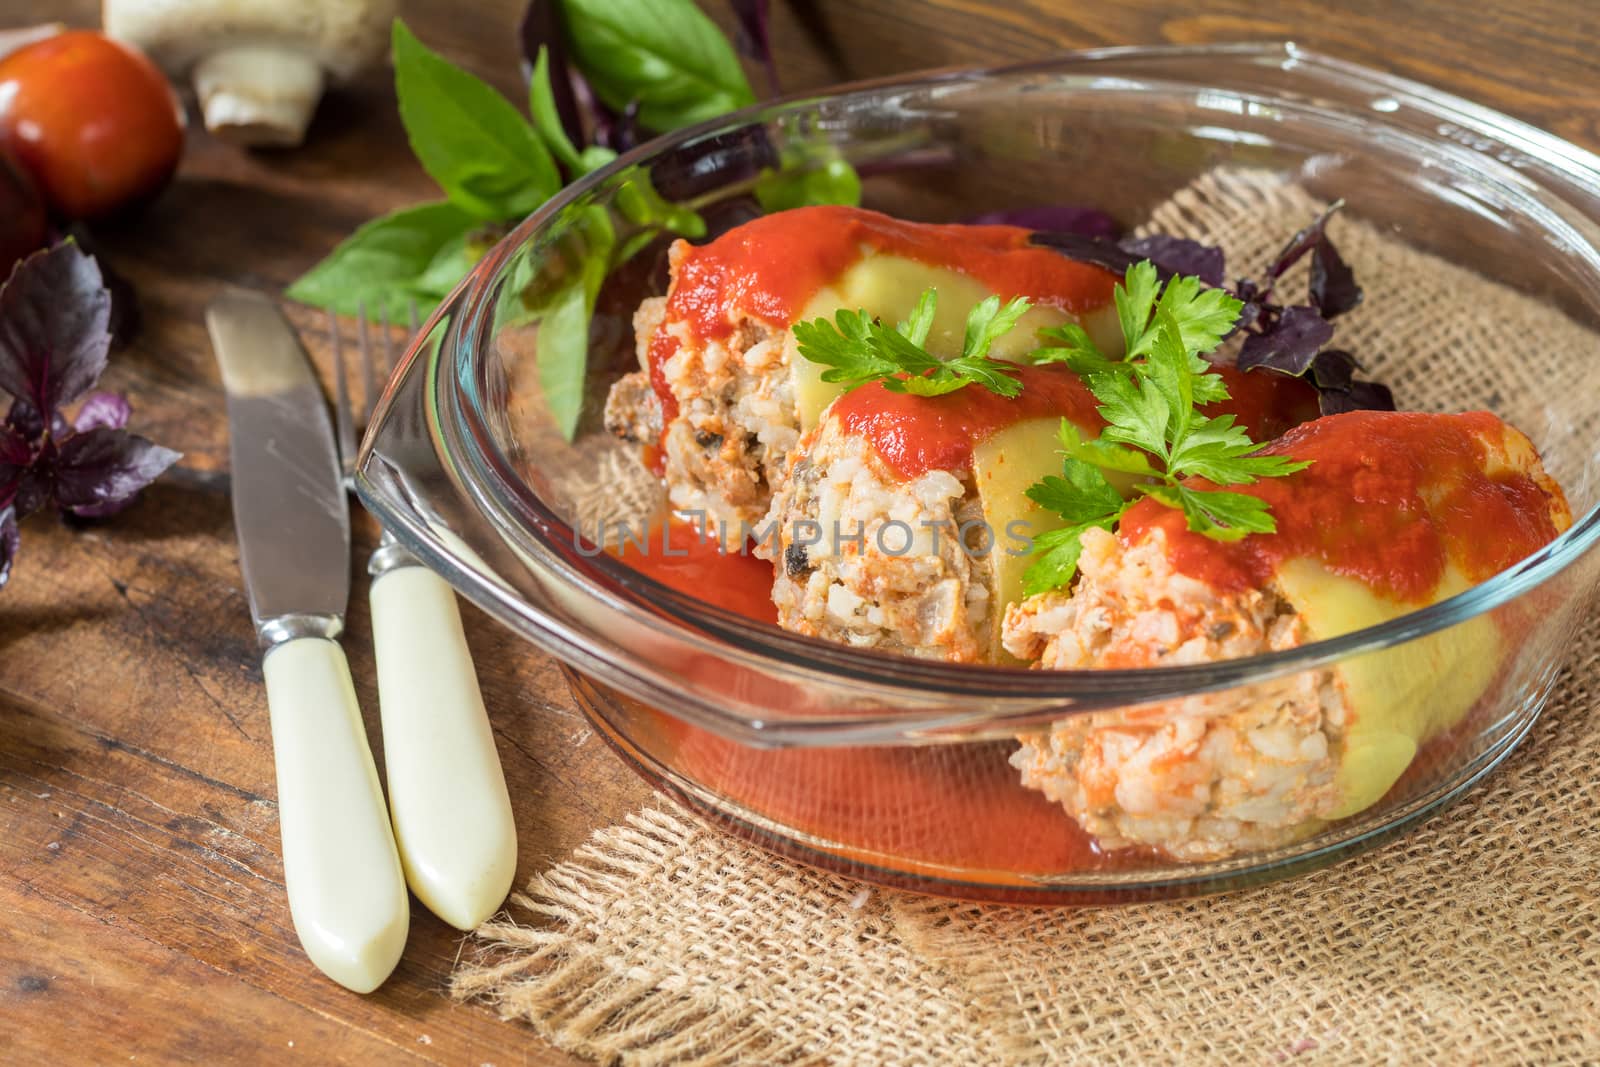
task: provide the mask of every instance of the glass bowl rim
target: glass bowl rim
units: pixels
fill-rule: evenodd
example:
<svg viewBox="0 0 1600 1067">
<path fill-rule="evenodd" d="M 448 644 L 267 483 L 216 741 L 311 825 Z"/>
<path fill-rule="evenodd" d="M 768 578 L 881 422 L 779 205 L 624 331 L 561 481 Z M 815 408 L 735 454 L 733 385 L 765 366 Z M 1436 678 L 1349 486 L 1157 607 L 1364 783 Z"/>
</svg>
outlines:
<svg viewBox="0 0 1600 1067">
<path fill-rule="evenodd" d="M 581 594 L 620 604 L 631 618 L 714 655 L 740 654 L 760 663 L 898 689 L 930 690 L 966 698 L 1065 700 L 1136 703 L 1248 684 L 1401 644 L 1475 618 L 1556 577 L 1600 540 L 1600 504 L 1576 518 L 1572 526 L 1533 555 L 1461 593 L 1377 625 L 1278 652 L 1202 664 L 1130 669 L 1051 671 L 987 664 L 955 664 L 855 649 L 787 632 L 681 594 L 604 553 L 575 560 L 543 529 L 559 529 L 574 546 L 577 532 L 519 478 L 481 410 L 458 397 L 438 410 L 457 413 L 456 440 L 467 446 L 466 459 L 477 475 L 473 503 L 496 509 L 494 526 L 523 533 L 523 545 Z M 992 66 L 952 67 L 864 80 L 767 101 L 650 140 L 567 187 L 525 219 L 488 253 L 441 308 L 460 312 L 439 360 L 462 363 L 482 380 L 494 301 L 508 261 L 560 212 L 623 173 L 672 149 L 763 121 L 764 117 L 859 93 L 966 83 L 1019 75 L 1077 72 L 1098 62 L 1212 57 L 1280 61 L 1284 69 L 1316 74 L 1350 88 L 1383 92 L 1439 117 L 1458 117 L 1600 198 L 1600 157 L 1534 126 L 1421 83 L 1313 52 L 1287 41 L 1196 45 L 1121 46 L 1066 52 L 1044 59 Z M 1480 179 L 1496 167 L 1525 184 L 1527 177 L 1482 152 L 1470 152 Z M 452 369 L 428 384 L 430 389 L 447 389 L 459 377 Z M 1471 151 L 1436 134 L 1441 151 Z M 1600 272 L 1600 248 L 1588 244 L 1590 265 Z"/>
</svg>

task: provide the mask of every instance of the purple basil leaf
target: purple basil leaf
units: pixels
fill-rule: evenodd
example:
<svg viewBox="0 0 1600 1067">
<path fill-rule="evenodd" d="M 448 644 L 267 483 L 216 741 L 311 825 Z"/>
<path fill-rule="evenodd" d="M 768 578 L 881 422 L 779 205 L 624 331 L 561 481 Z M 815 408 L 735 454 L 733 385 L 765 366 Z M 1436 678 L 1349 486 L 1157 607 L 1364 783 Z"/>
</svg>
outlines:
<svg viewBox="0 0 1600 1067">
<path fill-rule="evenodd" d="M 0 588 L 3 588 L 9 578 L 11 568 L 20 547 L 20 532 L 14 510 L 8 507 L 0 510 Z"/>
<path fill-rule="evenodd" d="M 1392 411 L 1397 409 L 1392 392 L 1384 383 L 1357 381 L 1352 383 L 1351 388 L 1343 394 L 1326 394 L 1342 397 L 1350 406 L 1347 410 L 1369 410 Z"/>
<path fill-rule="evenodd" d="M 131 406 L 126 398 L 120 394 L 102 391 L 96 391 L 87 397 L 73 422 L 73 429 L 80 433 L 99 427 L 118 429 L 125 427 L 131 414 Z"/>
<path fill-rule="evenodd" d="M 1296 233 L 1280 250 L 1267 272 L 1268 287 L 1301 258 L 1323 240 L 1326 224 L 1333 214 L 1343 206 L 1343 200 L 1338 200 L 1331 204 L 1311 223 Z"/>
<path fill-rule="evenodd" d="M 572 91 L 578 113 L 588 128 L 588 136 L 581 134 L 573 140 L 575 144 L 590 143 L 621 152 L 625 147 L 619 148 L 617 130 L 620 116 L 601 101 L 576 66 L 570 66 L 568 83 Z"/>
<path fill-rule="evenodd" d="M 98 266 L 72 242 L 63 242 L 23 259 L 0 290 L 0 390 L 27 401 L 39 412 L 51 412 L 87 391 L 103 372 L 109 347 L 110 294 L 104 287 Z"/>
<path fill-rule="evenodd" d="M 731 0 L 731 6 L 736 18 L 735 46 L 740 53 L 764 66 L 770 95 L 775 96 L 780 94 L 776 65 L 771 45 L 769 19 L 770 15 L 770 0 Z"/>
<path fill-rule="evenodd" d="M 45 431 L 44 422 L 36 408 L 26 400 L 16 398 L 13 402 L 4 422 L 4 426 L 30 441 L 36 441 L 42 437 Z M 68 428 L 63 418 L 57 413 L 52 420 L 52 431 L 58 434 L 68 432 Z"/>
<path fill-rule="evenodd" d="M 1361 303 L 1365 293 L 1356 282 L 1352 271 L 1339 254 L 1330 238 L 1325 235 L 1315 248 L 1311 265 L 1310 284 L 1310 299 L 1325 319 L 1331 319 L 1352 309 Z"/>
<path fill-rule="evenodd" d="M 1070 232 L 1035 232 L 1029 239 L 1031 243 L 1051 248 L 1074 260 L 1093 264 L 1119 275 L 1144 258 L 1124 249 L 1116 242 L 1105 238 Z"/>
<path fill-rule="evenodd" d="M 1062 204 L 1058 205 L 1043 205 L 987 212 L 968 219 L 968 223 L 985 225 L 996 224 L 1022 227 L 1030 230 L 1080 235 L 1116 241 L 1122 234 L 1122 228 L 1113 217 L 1100 209 L 1083 205 Z"/>
<path fill-rule="evenodd" d="M 137 435 L 101 426 L 73 436 L 61 445 L 54 467 L 55 499 L 61 509 L 83 517 L 99 517 L 114 513 L 131 503 L 135 495 L 180 458 L 180 454 Z"/>
<path fill-rule="evenodd" d="M 1163 282 L 1178 274 L 1198 274 L 1207 284 L 1220 285 L 1223 279 L 1224 260 L 1221 250 L 1186 239 L 1159 235 L 1114 241 L 1101 237 L 1069 232 L 1052 231 L 1034 233 L 1030 239 L 1033 243 L 1050 247 L 1073 259 L 1098 265 L 1116 274 L 1123 274 L 1131 265 L 1149 259 Z"/>
<path fill-rule="evenodd" d="M 641 104 L 637 98 L 629 102 L 620 116 L 613 122 L 608 139 L 603 142 L 605 146 L 619 153 L 628 151 L 640 143 L 638 116 Z"/>
<path fill-rule="evenodd" d="M 1319 390 L 1319 414 L 1324 416 L 1345 413 L 1359 409 L 1349 390 Z"/>
<path fill-rule="evenodd" d="M 51 505 L 54 486 L 53 481 L 53 462 L 57 454 L 56 445 L 48 439 L 42 448 L 28 460 L 27 465 L 17 470 L 13 488 L 11 502 L 20 518 L 24 518 Z"/>
<path fill-rule="evenodd" d="M 1260 303 L 1253 301 L 1245 301 L 1242 306 L 1240 313 L 1230 334 L 1243 330 L 1255 324 L 1263 314 L 1263 307 Z"/>
<path fill-rule="evenodd" d="M 1122 248 L 1142 259 L 1148 259 L 1165 273 L 1199 277 L 1206 285 L 1215 287 L 1223 285 L 1225 266 L 1224 253 L 1220 248 L 1206 245 L 1190 239 L 1161 234 L 1154 234 L 1146 237 L 1126 238 L 1119 243 Z"/>
<path fill-rule="evenodd" d="M 110 294 L 111 301 L 108 327 L 114 347 L 120 348 L 130 343 L 137 335 L 142 324 L 142 313 L 135 288 L 129 280 L 116 271 L 85 225 L 75 222 L 66 229 L 66 234 L 88 255 L 93 257 L 101 273 L 103 284 Z"/>
<path fill-rule="evenodd" d="M 1309 368 L 1309 378 L 1318 390 L 1333 391 L 1349 391 L 1354 381 L 1354 372 L 1360 366 L 1349 352 L 1339 349 L 1325 349 L 1316 355 Z"/>
<path fill-rule="evenodd" d="M 1284 309 L 1270 329 L 1248 335 L 1240 351 L 1237 364 L 1242 371 L 1264 367 L 1294 376 L 1304 375 L 1319 351 L 1333 336 L 1333 328 L 1310 306 L 1293 306 Z"/>
<path fill-rule="evenodd" d="M 0 508 L 9 508 L 16 496 L 22 480 L 32 462 L 33 451 L 28 441 L 8 427 L 0 426 Z"/>
<path fill-rule="evenodd" d="M 570 141 L 579 147 L 585 143 L 585 135 L 572 79 L 574 75 L 569 63 L 560 3 L 556 0 L 532 0 L 525 9 L 519 28 L 524 78 L 531 79 L 541 46 L 546 49 L 552 93 L 560 123 Z"/>
</svg>

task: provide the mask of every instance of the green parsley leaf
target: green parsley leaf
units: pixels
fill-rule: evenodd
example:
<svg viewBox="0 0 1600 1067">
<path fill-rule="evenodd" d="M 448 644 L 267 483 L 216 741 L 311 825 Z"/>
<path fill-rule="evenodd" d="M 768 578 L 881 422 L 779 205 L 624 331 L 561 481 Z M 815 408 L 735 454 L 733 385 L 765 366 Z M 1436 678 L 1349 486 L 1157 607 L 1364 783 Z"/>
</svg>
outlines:
<svg viewBox="0 0 1600 1067">
<path fill-rule="evenodd" d="M 1025 596 L 1031 596 L 1065 586 L 1070 583 L 1075 574 L 1082 549 L 1081 536 L 1089 526 L 1074 526 L 1048 531 L 1033 539 L 1035 558 L 1023 574 L 1023 592 Z"/>
<path fill-rule="evenodd" d="M 1159 477 L 1146 452 L 1107 441 L 1103 437 L 1084 441 L 1075 425 L 1063 417 L 1058 434 L 1065 456 L 1090 464 L 1100 469 L 1147 477 Z"/>
<path fill-rule="evenodd" d="M 872 319 L 864 310 L 839 310 L 831 323 L 825 318 L 795 323 L 793 330 L 800 356 L 829 368 L 820 375 L 823 381 L 844 384 L 848 390 L 871 381 L 881 381 L 889 391 L 925 396 L 945 395 L 975 383 L 1006 398 L 1020 394 L 1023 384 L 1009 372 L 1015 366 L 986 356 L 992 342 L 1014 327 L 1031 305 L 1020 297 L 1002 308 L 997 298 L 986 299 L 969 313 L 962 355 L 942 361 L 923 347 L 937 307 L 937 294 L 931 289 L 924 291 L 907 321 L 892 329 Z"/>
<path fill-rule="evenodd" d="M 1026 358 L 1032 364 L 1064 363 L 1075 373 L 1086 379 L 1092 375 L 1103 373 L 1127 373 L 1127 363 L 1107 357 L 1082 326 L 1076 323 L 1064 323 L 1058 326 L 1041 328 L 1037 334 L 1040 340 L 1057 343 L 1034 349 Z"/>
<path fill-rule="evenodd" d="M 1023 297 L 1016 297 L 1002 307 L 998 297 L 991 295 L 976 305 L 968 315 L 961 359 L 979 359 L 985 357 L 995 341 L 1013 329 L 1021 318 L 1031 307 L 1030 301 Z"/>
<path fill-rule="evenodd" d="M 1114 300 L 1126 345 L 1124 359 L 1132 360 L 1146 353 L 1151 340 L 1149 328 L 1159 286 L 1159 278 L 1153 263 L 1147 260 L 1130 266 L 1125 274 L 1124 282 L 1114 290 Z"/>
<path fill-rule="evenodd" d="M 925 395 L 936 395 L 953 391 L 969 384 L 976 384 L 1008 399 L 1021 394 L 1023 384 L 1006 369 L 1013 365 L 983 357 L 962 357 L 942 362 L 929 376 L 921 378 L 893 379 L 885 384 L 892 391 L 903 391 Z M 922 384 L 931 380 L 954 383 L 951 388 L 939 388 L 936 394 L 925 392 Z"/>
<path fill-rule="evenodd" d="M 937 290 L 930 288 L 924 290 L 910 316 L 896 327 L 897 331 L 916 346 L 923 346 L 934 322 L 937 308 Z"/>
<path fill-rule="evenodd" d="M 1151 388 L 1159 395 L 1168 415 L 1162 445 L 1152 451 L 1161 456 L 1170 470 L 1170 446 L 1186 438 L 1195 417 L 1195 375 L 1190 362 L 1190 351 L 1184 345 L 1180 326 L 1168 309 L 1157 309 L 1149 355 L 1135 375 L 1135 380 Z"/>
<path fill-rule="evenodd" d="M 1278 477 L 1303 469 L 1310 464 L 1306 461 L 1297 461 L 1285 456 L 1255 454 L 1260 446 L 1251 441 L 1244 429 L 1235 425 L 1232 414 L 1198 420 L 1173 453 L 1170 464 L 1187 475 L 1202 477 L 1219 484 L 1251 484 L 1260 477 Z"/>
<path fill-rule="evenodd" d="M 1028 498 L 1059 515 L 1073 526 L 1120 514 L 1126 503 L 1095 465 L 1068 457 L 1063 464 L 1063 477 L 1048 476 L 1026 490 Z"/>
<path fill-rule="evenodd" d="M 1108 424 L 1102 432 L 1101 439 L 1138 448 L 1166 461 L 1168 428 L 1172 415 L 1171 407 L 1159 389 L 1142 376 L 1103 375 L 1091 380 L 1090 389 L 1101 403 L 1098 411 Z"/>
<path fill-rule="evenodd" d="M 1154 312 L 1158 319 L 1165 313 L 1170 314 L 1180 330 L 1183 346 L 1197 357 L 1215 350 L 1232 330 L 1244 305 L 1225 290 L 1214 288 L 1203 288 L 1198 277 L 1181 276 L 1172 278 L 1164 289 Z M 1202 361 L 1196 368 L 1197 373 L 1204 374 L 1209 367 Z"/>
<path fill-rule="evenodd" d="M 1190 530 L 1218 541 L 1236 541 L 1252 533 L 1272 533 L 1277 529 L 1266 502 L 1253 495 L 1219 490 L 1197 490 L 1184 485 L 1162 485 L 1148 488 L 1147 493 L 1166 505 L 1183 510 Z"/>
<path fill-rule="evenodd" d="M 1048 476 L 1026 490 L 1030 499 L 1064 519 L 1068 525 L 1042 534 L 1034 539 L 1034 550 L 1039 556 L 1024 573 L 1024 594 L 1031 595 L 1064 585 L 1073 578 L 1081 551 L 1080 536 L 1091 527 L 1111 530 L 1129 505 L 1106 479 L 1098 465 L 1069 456 L 1064 459 L 1062 477 Z M 1064 419 L 1061 434 L 1065 442 L 1077 434 Z"/>
<path fill-rule="evenodd" d="M 1083 532 L 1092 526 L 1112 530 L 1127 508 L 1102 471 L 1133 474 L 1148 480 L 1136 490 L 1184 513 L 1189 530 L 1220 541 L 1233 541 L 1253 533 L 1273 533 L 1276 528 L 1267 503 L 1254 495 L 1189 484 L 1181 479 L 1203 478 L 1220 487 L 1290 474 L 1309 465 L 1288 457 L 1264 455 L 1231 415 L 1207 416 L 1198 409 L 1229 397 L 1225 382 L 1203 354 L 1216 348 L 1235 325 L 1243 305 L 1226 293 L 1204 288 L 1197 277 L 1173 277 L 1161 288 L 1155 266 L 1146 261 L 1130 267 L 1113 293 L 1128 356 L 1122 361 L 1109 360 L 1081 327 L 1068 325 L 1040 331 L 1040 340 L 1060 342 L 1033 351 L 1030 362 L 1063 362 L 1083 376 L 1107 425 L 1096 440 L 1084 441 L 1075 426 L 1062 421 L 1063 475 L 1046 477 L 1026 491 L 1030 499 L 1056 513 L 1066 525 L 1034 540 L 1038 557 L 1025 573 L 1025 593 L 1031 595 L 1067 584 L 1076 572 Z"/>
</svg>

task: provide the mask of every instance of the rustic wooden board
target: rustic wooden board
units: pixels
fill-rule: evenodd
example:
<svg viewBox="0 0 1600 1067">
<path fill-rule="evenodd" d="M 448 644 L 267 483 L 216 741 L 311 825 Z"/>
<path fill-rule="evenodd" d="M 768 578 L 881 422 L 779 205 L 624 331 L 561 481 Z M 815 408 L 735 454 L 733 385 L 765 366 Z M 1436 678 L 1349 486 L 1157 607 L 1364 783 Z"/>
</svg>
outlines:
<svg viewBox="0 0 1600 1067">
<path fill-rule="evenodd" d="M 363 219 L 436 194 L 407 151 L 385 78 L 377 75 L 328 99 L 300 151 L 243 155 L 192 132 L 176 185 L 141 218 L 101 237 L 111 261 L 139 286 L 146 325 L 136 344 L 115 356 L 108 384 L 131 393 L 137 429 L 186 453 L 182 465 L 124 517 L 78 532 L 41 518 L 29 522 L 15 579 L 0 596 L 0 1062 L 251 1061 L 303 1053 L 315 1062 L 568 1063 L 568 1058 L 479 1007 L 453 1004 L 441 992 L 462 938 L 417 907 L 405 961 L 380 993 L 360 998 L 321 978 L 300 954 L 283 899 L 269 739 L 257 651 L 240 582 L 227 498 L 226 425 L 200 309 L 223 282 L 279 290 Z M 1600 37 L 1600 8 L 1586 0 L 1529 0 L 1509 6 L 1418 0 L 1332 4 L 1282 0 L 1266 15 L 1250 0 L 1178 5 L 1150 0 L 1092 4 L 969 0 L 806 3 L 803 19 L 778 0 L 782 69 L 789 88 L 939 65 L 1038 57 L 1052 47 L 1282 38 L 1436 83 L 1600 149 L 1600 75 L 1590 49 Z M 465 621 L 517 808 L 522 878 L 558 859 L 589 833 L 639 805 L 646 793 L 580 719 L 553 664 L 467 607 Z M 511 0 L 405 5 L 406 17 L 423 38 L 519 98 Z M 376 706 L 362 563 L 377 531 L 360 517 L 347 647 L 364 707 Z M 301 308 L 292 313 L 318 359 L 326 355 L 324 319 Z M 0 0 L 0 26 L 39 18 L 37 0 Z M 92 26 L 97 3 L 51 3 L 50 16 Z"/>
</svg>

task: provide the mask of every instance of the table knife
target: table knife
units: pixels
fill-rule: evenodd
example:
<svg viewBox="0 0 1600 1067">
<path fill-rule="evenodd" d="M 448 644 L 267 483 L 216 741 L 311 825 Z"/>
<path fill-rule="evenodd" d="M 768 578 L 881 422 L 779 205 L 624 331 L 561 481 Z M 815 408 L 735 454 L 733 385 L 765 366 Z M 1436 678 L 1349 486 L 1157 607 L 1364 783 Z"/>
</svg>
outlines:
<svg viewBox="0 0 1600 1067">
<path fill-rule="evenodd" d="M 236 290 L 218 297 L 207 309 L 207 325 L 225 388 L 231 440 L 232 498 L 242 569 L 253 618 L 265 652 L 263 665 L 274 750 L 285 881 L 293 925 L 310 960 L 331 978 L 358 993 L 374 990 L 390 974 L 403 952 L 409 924 L 409 904 L 398 854 L 344 652 L 335 639 L 342 630 L 350 580 L 348 504 L 327 409 L 309 361 L 294 332 L 270 298 Z"/>
</svg>

